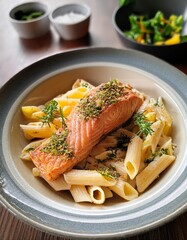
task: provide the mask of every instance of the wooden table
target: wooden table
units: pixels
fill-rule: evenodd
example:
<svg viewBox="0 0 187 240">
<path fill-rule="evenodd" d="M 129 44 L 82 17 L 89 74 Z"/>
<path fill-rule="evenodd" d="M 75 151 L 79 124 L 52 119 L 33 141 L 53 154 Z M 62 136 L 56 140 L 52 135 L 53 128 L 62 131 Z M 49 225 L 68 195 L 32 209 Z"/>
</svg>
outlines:
<svg viewBox="0 0 187 240">
<path fill-rule="evenodd" d="M 118 0 L 75 0 L 72 2 L 83 2 L 88 4 L 92 10 L 92 16 L 89 34 L 89 37 L 74 41 L 64 41 L 60 39 L 58 35 L 52 27 L 50 33 L 43 37 L 33 40 L 26 40 L 20 39 L 8 21 L 8 11 L 15 5 L 22 2 L 18 0 L 13 1 L 9 0 L 0 0 L 0 14 L 1 18 L 0 25 L 0 87 L 8 81 L 14 74 L 36 61 L 53 54 L 77 48 L 94 46 L 99 47 L 107 47 L 124 48 L 112 25 L 112 13 L 118 4 Z M 51 235 L 36 229 L 24 223 L 2 206 L 0 206 L 0 240 L 60 240 L 65 239 Z M 187 240 L 187 211 L 171 222 L 163 226 L 149 232 L 129 238 L 128 240 Z M 41 0 L 41 2 L 47 3 L 50 9 L 52 9 L 61 4 L 68 3 L 68 0 L 58 1 L 60 0 Z M 185 73 L 187 73 L 187 62 L 180 64 L 175 64 L 175 66 Z"/>
</svg>

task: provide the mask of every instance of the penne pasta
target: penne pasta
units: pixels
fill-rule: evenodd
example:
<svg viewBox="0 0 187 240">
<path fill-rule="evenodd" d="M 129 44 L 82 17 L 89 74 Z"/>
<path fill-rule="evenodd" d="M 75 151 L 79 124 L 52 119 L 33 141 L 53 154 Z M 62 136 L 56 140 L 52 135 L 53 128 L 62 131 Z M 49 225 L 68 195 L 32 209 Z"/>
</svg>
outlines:
<svg viewBox="0 0 187 240">
<path fill-rule="evenodd" d="M 55 191 L 70 190 L 71 186 L 72 185 L 66 184 L 68 183 L 64 180 L 64 176 L 62 174 L 60 177 L 53 181 L 48 181 L 43 175 L 42 177 Z"/>
<path fill-rule="evenodd" d="M 175 160 L 175 156 L 171 156 L 163 154 L 162 156 L 157 156 L 155 159 L 155 160 L 148 164 L 148 166 L 141 172 L 137 175 L 136 179 L 136 183 L 138 191 L 141 192 L 145 191 L 145 190 L 159 175 L 162 172 Z"/>
<path fill-rule="evenodd" d="M 138 136 L 136 136 L 132 138 L 128 146 L 126 155 L 124 163 L 125 167 L 125 169 L 127 173 L 131 179 L 134 179 L 137 174 L 139 170 L 142 154 L 142 148 L 143 140 Z"/>
<path fill-rule="evenodd" d="M 92 200 L 89 193 L 87 191 L 86 187 L 83 185 L 78 186 L 80 185 L 78 185 L 74 186 L 76 185 L 72 185 L 70 189 L 70 192 L 75 202 L 92 202 Z"/>
<path fill-rule="evenodd" d="M 41 122 L 33 122 L 26 125 L 22 125 L 22 123 L 20 126 L 24 133 L 25 138 L 29 140 L 36 138 L 49 138 L 52 134 L 56 132 L 56 129 L 54 125 L 52 124 L 44 124 Z"/>
<path fill-rule="evenodd" d="M 102 204 L 104 203 L 106 198 L 105 196 L 104 189 L 103 191 L 102 187 L 98 186 L 88 186 L 87 189 L 89 194 L 91 198 L 93 203 L 98 204 Z"/>
<path fill-rule="evenodd" d="M 64 177 L 66 182 L 71 185 L 83 185 L 88 186 L 92 185 L 101 186 L 110 186 L 115 185 L 116 181 L 115 179 L 108 177 L 104 177 L 102 174 L 95 170 L 84 170 L 72 169 L 71 171 L 64 173 Z"/>
<path fill-rule="evenodd" d="M 163 102 L 163 101 L 162 97 L 158 97 L 157 102 L 157 108 L 156 106 L 157 112 L 161 120 L 165 122 L 164 130 L 163 131 L 165 135 L 169 135 L 171 134 L 172 122 L 173 121 L 171 116 L 169 112 L 167 110 Z"/>
<path fill-rule="evenodd" d="M 74 107 L 75 106 L 64 106 L 63 109 L 63 116 L 66 117 L 70 114 Z"/>
<path fill-rule="evenodd" d="M 40 173 L 39 169 L 35 167 L 35 168 L 32 169 L 32 172 L 35 177 L 42 177 L 55 191 L 70 190 L 71 185 L 67 184 L 68 183 L 64 180 L 64 176 L 62 174 L 60 177 L 53 181 L 49 181 Z"/>
<path fill-rule="evenodd" d="M 151 135 L 150 133 L 146 138 L 143 143 L 143 150 L 142 148 L 143 154 L 143 159 L 144 159 L 150 156 L 151 153 L 155 153 L 156 149 L 157 146 L 164 128 L 165 122 L 159 120 L 155 122 L 154 122 L 151 127 L 153 131 Z"/>
<path fill-rule="evenodd" d="M 106 161 L 105 164 L 107 167 L 111 167 L 111 166 L 119 173 L 120 177 L 121 178 L 125 181 L 127 181 L 128 177 L 128 175 L 126 171 L 124 166 L 124 162 L 120 160 L 118 161 Z"/>
<path fill-rule="evenodd" d="M 135 188 L 132 187 L 129 183 L 124 181 L 120 179 L 119 179 L 115 185 L 114 186 L 110 186 L 109 188 L 118 195 L 126 200 L 132 200 L 138 197 L 138 193 Z"/>
<path fill-rule="evenodd" d="M 62 107 L 69 106 L 75 106 L 79 101 L 79 99 L 72 98 L 68 98 L 68 99 L 62 96 L 63 97 L 57 97 L 53 99 L 57 102 L 58 102 L 59 107 L 64 108 Z"/>
<path fill-rule="evenodd" d="M 30 156 L 29 151 L 33 150 L 37 147 L 44 141 L 46 140 L 44 139 L 40 140 L 38 140 L 30 142 L 29 144 L 24 147 L 21 153 L 20 158 L 23 160 L 31 161 L 31 157 Z"/>
<path fill-rule="evenodd" d="M 169 155 L 173 155 L 174 153 L 173 152 L 172 139 L 170 138 L 162 145 L 161 145 L 160 149 L 167 149 L 167 154 Z"/>
<path fill-rule="evenodd" d="M 23 114 L 28 120 L 33 121 L 38 121 L 39 119 L 37 113 L 40 112 L 42 111 L 40 110 L 44 107 L 42 106 L 22 106 L 22 107 L 21 109 Z"/>
<path fill-rule="evenodd" d="M 107 187 L 102 186 L 103 192 L 104 190 L 105 198 L 112 198 L 113 196 L 113 194 L 111 190 Z"/>
<path fill-rule="evenodd" d="M 84 87 L 88 89 L 92 89 L 94 86 L 88 82 L 82 79 L 77 79 L 73 85 L 72 88 L 73 89 L 80 87 Z"/>
</svg>

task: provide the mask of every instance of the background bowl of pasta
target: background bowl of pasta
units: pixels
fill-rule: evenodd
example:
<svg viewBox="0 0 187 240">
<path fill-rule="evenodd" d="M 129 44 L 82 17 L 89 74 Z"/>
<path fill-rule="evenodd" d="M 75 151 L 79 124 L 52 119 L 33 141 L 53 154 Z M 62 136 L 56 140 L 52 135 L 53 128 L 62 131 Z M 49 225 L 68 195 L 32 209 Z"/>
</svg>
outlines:
<svg viewBox="0 0 187 240">
<path fill-rule="evenodd" d="M 54 233 L 61 236 L 83 239 L 126 237 L 164 224 L 186 210 L 187 190 L 187 181 L 186 177 L 187 167 L 186 159 L 187 155 L 186 146 L 187 142 L 187 97 L 185 91 L 187 84 L 186 76 L 170 65 L 152 56 L 133 50 L 123 50 L 107 48 L 91 48 L 72 51 L 52 56 L 35 63 L 17 74 L 0 90 L 0 97 L 5 100 L 1 104 L 1 124 L 0 129 L 1 133 L 0 188 L 0 199 L 3 204 L 25 221 L 45 231 Z M 132 177 L 132 181 L 123 179 L 123 184 L 121 191 L 130 199 L 124 199 L 116 189 L 116 177 L 105 176 L 105 183 L 111 185 L 99 186 L 95 186 L 95 189 L 86 186 L 87 190 L 95 193 L 95 198 L 99 200 L 104 196 L 105 200 L 103 203 L 90 201 L 81 202 L 74 200 L 71 190 L 77 187 L 71 187 L 72 176 L 70 171 L 65 175 L 66 186 L 63 191 L 64 183 L 64 178 L 54 185 L 47 182 L 37 171 L 31 161 L 19 159 L 23 149 L 31 142 L 33 131 L 29 131 L 34 125 L 35 129 L 34 134 L 40 133 L 41 127 L 34 118 L 32 123 L 24 116 L 23 112 L 30 118 L 32 113 L 37 112 L 34 116 L 44 113 L 42 106 L 54 99 L 62 102 L 64 114 L 67 114 L 80 98 L 84 96 L 89 87 L 96 86 L 102 83 L 107 83 L 114 78 L 127 85 L 128 89 L 132 87 L 147 96 L 151 96 L 151 110 L 146 107 L 146 118 L 154 122 L 155 115 L 153 109 L 167 109 L 168 116 L 165 110 L 159 125 L 155 124 L 154 132 L 163 127 L 162 123 L 166 114 L 168 122 L 172 119 L 172 131 L 166 133 L 167 139 L 162 137 L 159 143 L 159 149 L 162 141 L 166 145 L 162 149 L 168 150 L 163 153 L 159 152 L 157 156 L 151 155 L 152 158 L 156 157 L 162 160 L 161 167 L 171 160 L 171 164 L 161 173 L 155 172 L 153 165 L 156 161 L 149 158 L 148 173 L 139 179 L 138 188 Z M 156 180 L 145 189 L 146 181 L 142 178 L 148 176 L 150 172 L 155 174 Z M 102 161 L 107 156 L 112 158 L 111 145 L 108 151 L 98 158 L 100 152 L 90 157 L 97 158 Z M 116 133 L 105 139 L 105 144 L 115 143 Z M 131 128 L 120 130 L 130 137 L 134 134 Z M 91 180 L 97 179 L 98 175 L 103 176 L 100 172 L 94 170 Z M 151 140 L 153 144 L 157 141 L 159 133 Z M 66 99 L 60 98 L 66 94 L 70 94 Z M 80 193 L 74 193 L 79 197 L 83 197 Z M 124 158 L 123 152 L 119 152 L 120 156 Z M 138 139 L 134 137 L 130 144 Z M 82 166 L 78 169 L 74 169 L 74 175 Z M 123 169 L 123 165 L 117 169 Z M 26 159 L 27 150 L 24 155 Z M 6 97 L 11 95 L 11 99 Z M 50 131 L 54 131 L 51 126 Z M 138 142 L 138 146 L 142 143 Z"/>
</svg>

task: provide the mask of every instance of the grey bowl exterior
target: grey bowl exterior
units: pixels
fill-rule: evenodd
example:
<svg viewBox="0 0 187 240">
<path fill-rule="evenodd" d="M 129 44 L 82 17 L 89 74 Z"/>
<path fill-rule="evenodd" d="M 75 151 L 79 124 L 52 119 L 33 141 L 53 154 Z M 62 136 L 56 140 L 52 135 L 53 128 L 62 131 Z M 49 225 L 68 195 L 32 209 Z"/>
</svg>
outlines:
<svg viewBox="0 0 187 240">
<path fill-rule="evenodd" d="M 49 31 L 50 23 L 48 16 L 49 15 L 48 8 L 45 4 L 38 2 L 29 2 L 17 6 L 12 9 L 9 14 L 9 18 L 11 23 L 18 34 L 21 38 L 28 39 L 36 38 L 44 35 Z M 31 10 L 33 9 L 37 9 L 36 10 L 42 11 L 45 13 L 42 16 L 32 20 L 26 21 L 20 20 L 16 20 L 15 17 L 15 13 L 18 11 L 26 11 Z"/>
<path fill-rule="evenodd" d="M 187 52 L 187 42 L 172 45 L 158 46 L 145 44 L 141 44 L 128 38 L 124 35 L 124 31 L 129 29 L 130 27 L 129 19 L 129 15 L 133 13 L 138 14 L 149 14 L 153 16 L 156 12 L 156 11 L 161 10 L 166 16 L 170 16 L 171 14 L 175 14 L 179 15 L 181 14 L 185 15 L 187 4 L 186 0 L 181 0 L 176 4 L 175 0 L 168 1 L 170 0 L 163 1 L 159 0 L 150 3 L 150 1 L 146 0 L 142 0 L 140 1 L 136 1 L 124 7 L 117 7 L 113 14 L 113 19 L 112 19 L 114 27 L 122 42 L 126 47 L 131 48 L 145 52 L 146 52 L 170 62 L 181 62 L 186 60 L 185 52 Z M 185 25 L 187 24 L 184 20 L 184 29 L 187 29 Z M 184 32 L 182 33 L 186 35 L 187 33 Z"/>
</svg>

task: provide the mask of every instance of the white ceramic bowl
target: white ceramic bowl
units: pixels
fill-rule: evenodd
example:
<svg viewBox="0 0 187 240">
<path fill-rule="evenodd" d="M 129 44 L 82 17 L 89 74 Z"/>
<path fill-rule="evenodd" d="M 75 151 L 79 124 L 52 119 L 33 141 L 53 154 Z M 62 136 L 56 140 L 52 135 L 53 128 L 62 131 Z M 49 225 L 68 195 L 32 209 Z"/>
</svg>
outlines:
<svg viewBox="0 0 187 240">
<path fill-rule="evenodd" d="M 52 24 L 60 35 L 60 37 L 66 40 L 71 40 L 78 39 L 85 36 L 88 32 L 89 28 L 91 14 L 91 10 L 90 7 L 84 4 L 76 3 L 78 4 L 69 4 L 58 7 L 51 12 L 49 17 Z"/>
<path fill-rule="evenodd" d="M 9 15 L 9 19 L 11 23 L 20 37 L 22 38 L 29 39 L 36 38 L 46 34 L 49 30 L 50 24 L 49 17 L 48 19 L 49 11 L 47 5 L 43 3 L 39 2 L 27 2 L 29 3 L 24 3 L 14 7 L 10 12 Z M 25 13 L 32 11 L 40 11 L 44 14 L 39 17 L 29 20 L 18 20 L 16 16 L 16 14 L 21 11 Z"/>
<path fill-rule="evenodd" d="M 144 53 L 131 50 L 100 48 L 90 48 L 54 55 L 33 64 L 16 75 L 0 90 L 0 99 L 4 99 L 0 103 L 1 110 L 0 121 L 0 199 L 4 205 L 26 222 L 45 231 L 65 237 L 77 239 L 119 239 L 157 227 L 169 221 L 187 209 L 187 137 L 187 76 L 165 62 Z M 75 204 L 68 191 L 55 192 L 41 179 L 33 177 L 32 172 L 33 163 L 21 161 L 19 157 L 22 149 L 27 143 L 19 126 L 24 120 L 20 110 L 22 105 L 39 105 L 70 89 L 77 78 L 85 79 L 95 85 L 108 81 L 112 78 L 116 78 L 125 83 L 129 83 L 134 87 L 147 94 L 154 97 L 162 96 L 167 108 L 173 117 L 173 140 L 177 145 L 176 153 L 177 159 L 152 187 L 135 199 L 129 202 L 117 197 L 107 200 L 103 206 L 97 206 L 87 203 Z"/>
</svg>

